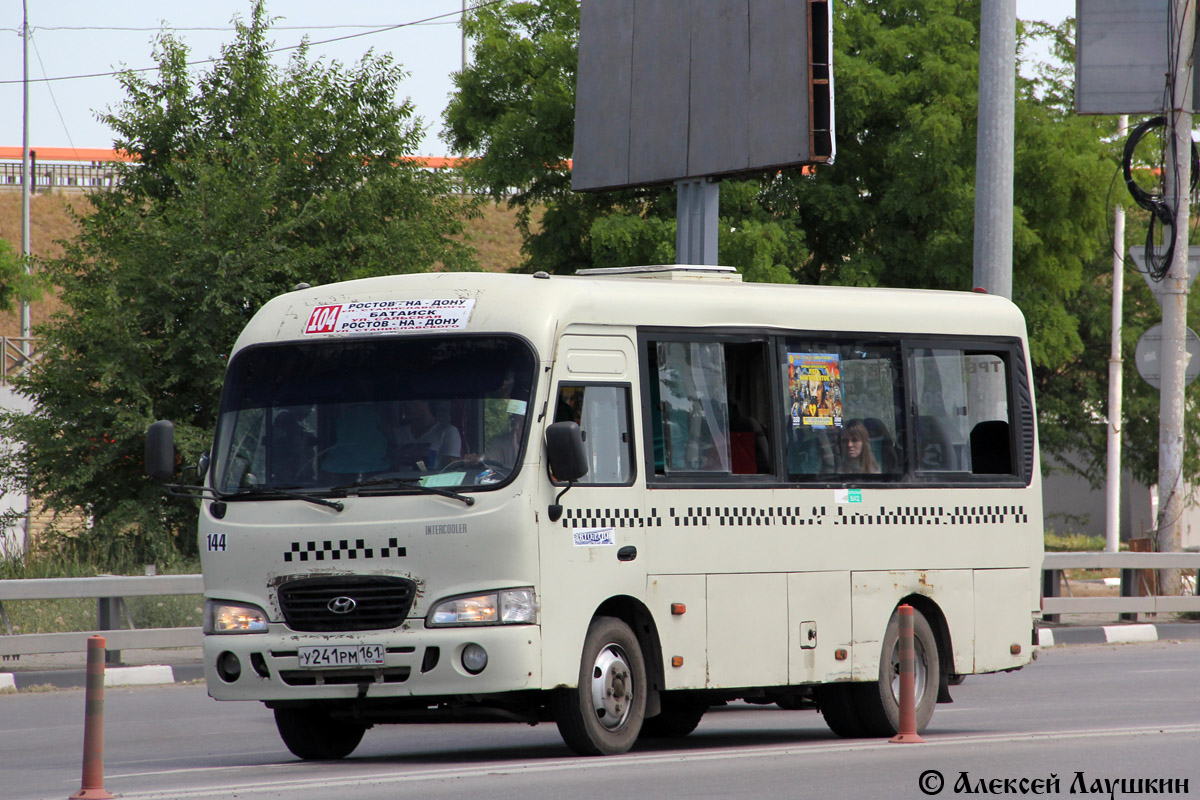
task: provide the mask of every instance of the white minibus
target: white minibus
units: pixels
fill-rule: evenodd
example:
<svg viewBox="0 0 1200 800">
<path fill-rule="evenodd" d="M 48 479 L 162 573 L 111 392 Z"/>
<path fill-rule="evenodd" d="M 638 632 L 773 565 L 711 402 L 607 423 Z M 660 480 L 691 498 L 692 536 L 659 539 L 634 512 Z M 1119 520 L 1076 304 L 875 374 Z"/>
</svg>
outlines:
<svg viewBox="0 0 1200 800">
<path fill-rule="evenodd" d="M 920 730 L 965 674 L 1018 670 L 1033 658 L 1042 552 L 1041 487 L 1028 345 L 1023 315 L 1006 299 L 978 293 L 748 284 L 731 268 L 678 265 L 585 271 L 577 276 L 419 273 L 298 289 L 270 300 L 252 319 L 231 351 L 213 444 L 194 486 L 172 484 L 173 492 L 201 497 L 199 536 L 205 596 L 203 663 L 211 697 L 265 702 L 288 749 L 304 759 L 344 758 L 376 724 L 456 721 L 555 722 L 573 752 L 596 755 L 627 752 L 640 737 L 686 736 L 709 708 L 735 701 L 819 710 L 834 733 L 846 737 L 890 736 L 898 730 L 898 605 L 915 608 L 916 718 Z M 163 420 L 147 435 L 147 470 L 165 480 L 175 469 L 172 425 Z"/>
</svg>

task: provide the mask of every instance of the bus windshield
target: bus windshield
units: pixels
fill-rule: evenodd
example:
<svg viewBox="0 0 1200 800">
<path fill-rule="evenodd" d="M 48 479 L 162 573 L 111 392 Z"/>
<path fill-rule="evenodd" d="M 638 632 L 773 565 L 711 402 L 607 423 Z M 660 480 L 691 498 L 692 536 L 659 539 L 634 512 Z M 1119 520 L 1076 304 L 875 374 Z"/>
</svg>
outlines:
<svg viewBox="0 0 1200 800">
<path fill-rule="evenodd" d="M 453 490 L 499 484 L 515 474 L 525 442 L 535 359 L 529 344 L 515 336 L 394 337 L 275 344 L 246 348 L 234 357 L 228 370 L 213 455 L 213 487 L 222 494 L 269 498 L 272 490 L 338 494 L 400 493 L 423 487 L 442 487 Z"/>
</svg>

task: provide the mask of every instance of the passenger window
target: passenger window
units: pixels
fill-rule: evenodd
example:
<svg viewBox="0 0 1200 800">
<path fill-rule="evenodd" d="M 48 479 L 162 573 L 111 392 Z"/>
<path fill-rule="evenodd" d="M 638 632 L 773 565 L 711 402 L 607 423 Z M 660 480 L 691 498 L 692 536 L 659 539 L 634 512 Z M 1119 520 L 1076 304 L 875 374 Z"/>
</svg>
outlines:
<svg viewBox="0 0 1200 800">
<path fill-rule="evenodd" d="M 905 473 L 902 386 L 900 377 L 898 344 L 883 342 L 836 342 L 793 339 L 786 342 L 783 380 L 788 474 L 792 480 L 829 479 L 851 476 L 897 479 Z"/>
<path fill-rule="evenodd" d="M 772 446 L 770 399 L 767 386 L 768 362 L 766 341 L 649 341 L 647 347 L 651 430 L 655 475 L 770 475 L 775 473 L 775 458 Z"/>
<path fill-rule="evenodd" d="M 915 421 L 916 469 L 923 472 L 964 472 L 978 474 L 1011 475 L 1015 467 L 1012 448 L 1007 365 L 1004 354 L 949 348 L 915 348 L 911 355 L 916 411 Z"/>
<path fill-rule="evenodd" d="M 578 480 L 579 484 L 624 485 L 630 483 L 633 477 L 632 446 L 629 417 L 629 388 L 624 386 L 604 385 L 560 385 L 554 422 L 573 421 L 580 425 L 583 435 L 589 473 Z"/>
</svg>

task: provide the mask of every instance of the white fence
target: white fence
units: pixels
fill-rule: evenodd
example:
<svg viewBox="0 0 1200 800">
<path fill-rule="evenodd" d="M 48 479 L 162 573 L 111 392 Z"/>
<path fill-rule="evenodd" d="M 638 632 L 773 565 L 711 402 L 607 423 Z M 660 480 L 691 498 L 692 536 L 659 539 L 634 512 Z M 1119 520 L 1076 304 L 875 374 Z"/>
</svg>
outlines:
<svg viewBox="0 0 1200 800">
<path fill-rule="evenodd" d="M 123 598 L 136 596 L 199 595 L 204 592 L 201 575 L 193 575 L 141 576 L 12 580 L 0 581 L 0 619 L 7 635 L 0 635 L 0 657 L 47 653 L 86 652 L 86 639 L 93 635 L 105 636 L 107 650 L 200 646 L 202 638 L 201 629 L 196 627 L 135 629 L 126 614 L 130 629 L 118 630 L 119 626 L 117 609 L 123 605 Z M 4 601 L 59 599 L 68 598 L 97 598 L 97 625 L 95 630 L 79 632 L 32 634 L 14 634 L 3 606 Z"/>
<path fill-rule="evenodd" d="M 1200 552 L 1169 553 L 1118 552 L 1065 552 L 1045 554 L 1043 565 L 1043 615 L 1050 621 L 1062 614 L 1097 613 L 1119 614 L 1124 617 L 1145 613 L 1200 612 L 1200 596 L 1192 595 L 1157 596 L 1136 596 L 1137 573 L 1144 570 L 1176 569 L 1194 574 L 1200 569 Z M 1067 569 L 1121 569 L 1121 597 L 1062 597 L 1062 572 Z"/>
<path fill-rule="evenodd" d="M 7 635 L 0 635 L 0 657 L 50 653 L 85 652 L 88 636 L 104 635 L 109 650 L 199 646 L 203 635 L 198 627 L 136 629 L 126 613 L 127 629 L 119 629 L 118 611 L 125 597 L 203 594 L 203 581 L 199 574 L 184 575 L 38 579 L 0 581 L 0 619 Z M 1147 613 L 1200 611 L 1200 596 L 1131 596 L 1139 570 L 1176 569 L 1194 573 L 1200 569 L 1200 553 L 1088 553 L 1046 553 L 1043 565 L 1043 613 L 1048 620 L 1061 614 L 1102 613 L 1126 616 Z M 2 603 L 9 601 L 95 597 L 97 601 L 97 627 L 91 631 L 36 634 L 14 634 Z M 1065 569 L 1112 569 L 1122 569 L 1122 595 L 1118 597 L 1061 597 L 1062 574 Z"/>
</svg>

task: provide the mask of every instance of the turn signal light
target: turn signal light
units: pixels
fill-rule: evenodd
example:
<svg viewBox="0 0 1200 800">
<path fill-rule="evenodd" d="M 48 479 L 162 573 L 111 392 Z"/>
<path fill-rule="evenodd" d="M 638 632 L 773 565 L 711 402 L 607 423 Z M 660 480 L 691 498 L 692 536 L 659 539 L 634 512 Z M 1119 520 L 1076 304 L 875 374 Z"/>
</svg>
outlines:
<svg viewBox="0 0 1200 800">
<path fill-rule="evenodd" d="M 671 615 L 682 615 L 686 613 L 686 605 L 683 603 L 672 603 L 670 609 L 671 607 Z"/>
</svg>

